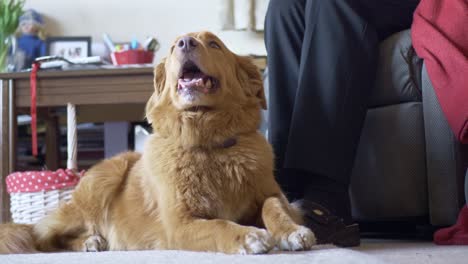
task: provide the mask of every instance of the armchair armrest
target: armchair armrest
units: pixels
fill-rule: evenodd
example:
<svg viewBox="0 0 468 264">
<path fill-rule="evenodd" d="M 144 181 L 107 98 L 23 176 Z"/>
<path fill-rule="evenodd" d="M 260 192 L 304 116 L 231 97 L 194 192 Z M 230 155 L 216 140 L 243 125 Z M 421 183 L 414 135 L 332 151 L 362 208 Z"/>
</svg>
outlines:
<svg viewBox="0 0 468 264">
<path fill-rule="evenodd" d="M 424 64 L 421 79 L 424 123 L 426 146 L 426 159 L 430 220 L 433 225 L 440 226 L 451 225 L 455 223 L 459 210 L 464 203 L 463 181 L 467 163 L 467 146 L 461 146 L 457 141 L 451 130 L 441 109 L 431 82 Z"/>
</svg>

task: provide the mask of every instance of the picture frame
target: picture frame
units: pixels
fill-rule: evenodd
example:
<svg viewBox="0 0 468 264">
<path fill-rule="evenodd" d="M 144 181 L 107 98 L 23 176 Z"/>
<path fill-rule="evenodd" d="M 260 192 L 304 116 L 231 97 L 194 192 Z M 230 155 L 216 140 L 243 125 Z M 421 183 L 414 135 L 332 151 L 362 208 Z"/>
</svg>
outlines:
<svg viewBox="0 0 468 264">
<path fill-rule="evenodd" d="M 46 51 L 47 55 L 52 56 L 61 56 L 67 59 L 85 58 L 91 56 L 91 37 L 83 36 L 84 37 L 48 37 L 46 40 Z"/>
</svg>

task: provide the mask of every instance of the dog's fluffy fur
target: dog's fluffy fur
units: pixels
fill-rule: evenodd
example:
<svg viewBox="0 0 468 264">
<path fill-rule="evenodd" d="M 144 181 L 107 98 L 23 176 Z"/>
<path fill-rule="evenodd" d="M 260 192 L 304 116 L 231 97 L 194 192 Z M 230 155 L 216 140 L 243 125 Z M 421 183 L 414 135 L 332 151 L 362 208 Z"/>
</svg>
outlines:
<svg viewBox="0 0 468 264">
<path fill-rule="evenodd" d="M 276 246 L 284 250 L 308 250 L 315 242 L 314 234 L 307 228 L 301 225 L 302 217 L 298 209 L 291 206 L 281 191 L 273 176 L 273 156 L 271 147 L 262 135 L 256 131 L 260 121 L 261 107 L 266 107 L 261 77 L 257 69 L 248 58 L 235 55 L 227 49 L 217 37 L 206 31 L 183 36 L 195 42 L 195 48 L 189 52 L 181 49 L 180 38 L 175 43 L 169 55 L 155 69 L 155 90 L 147 104 L 146 111 L 147 119 L 152 124 L 154 132 L 147 141 L 143 154 L 125 153 L 103 161 L 91 168 L 82 179 L 73 195 L 71 202 L 61 205 L 56 211 L 33 226 L 8 224 L 0 227 L 0 253 L 68 251 L 175 249 L 232 253 L 264 253 Z M 203 73 L 217 80 L 218 89 L 208 93 L 201 93 L 188 100 L 179 94 L 178 84 L 184 65 L 188 60 L 193 61 Z M 227 146 L 222 145 L 228 140 L 236 142 Z"/>
</svg>

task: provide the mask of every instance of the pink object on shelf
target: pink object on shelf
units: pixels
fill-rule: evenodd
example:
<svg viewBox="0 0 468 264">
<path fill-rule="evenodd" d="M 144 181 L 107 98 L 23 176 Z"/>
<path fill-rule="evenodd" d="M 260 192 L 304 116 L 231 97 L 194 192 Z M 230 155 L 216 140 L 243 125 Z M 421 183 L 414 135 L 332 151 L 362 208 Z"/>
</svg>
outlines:
<svg viewBox="0 0 468 264">
<path fill-rule="evenodd" d="M 111 55 L 112 61 L 114 65 L 137 64 L 148 64 L 153 62 L 154 54 L 154 52 L 142 50 L 126 50 L 128 51 L 123 51 L 115 52 L 111 53 Z"/>
</svg>

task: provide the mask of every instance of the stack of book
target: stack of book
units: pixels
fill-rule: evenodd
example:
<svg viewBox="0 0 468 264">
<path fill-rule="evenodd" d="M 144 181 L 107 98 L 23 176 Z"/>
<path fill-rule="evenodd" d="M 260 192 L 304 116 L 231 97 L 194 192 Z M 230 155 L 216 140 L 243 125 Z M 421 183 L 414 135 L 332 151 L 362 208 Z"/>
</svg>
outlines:
<svg viewBox="0 0 468 264">
<path fill-rule="evenodd" d="M 78 140 L 77 149 L 77 153 L 78 165 L 79 169 L 86 169 L 95 164 L 100 160 L 104 158 L 104 127 L 102 123 L 85 123 L 81 124 L 78 124 L 77 129 Z M 60 158 L 61 156 L 60 165 L 62 167 L 66 167 L 67 149 L 67 133 L 66 126 L 61 126 L 60 131 L 61 136 L 60 145 Z"/>
<path fill-rule="evenodd" d="M 46 146 L 45 142 L 46 130 L 44 122 L 38 119 L 38 156 L 34 157 L 32 153 L 30 119 L 28 116 L 20 116 L 18 120 L 16 170 L 21 171 L 40 170 L 47 169 L 45 160 Z M 78 125 L 77 129 L 78 137 L 78 146 L 77 150 L 78 166 L 80 170 L 88 168 L 104 158 L 104 127 L 102 123 L 84 123 Z M 56 144 L 59 144 L 59 155 L 60 159 L 58 163 L 61 168 L 66 168 L 67 162 L 67 131 L 66 124 L 61 124 L 59 130 L 60 137 L 57 139 Z"/>
</svg>

